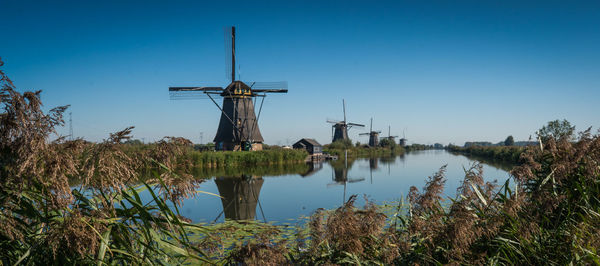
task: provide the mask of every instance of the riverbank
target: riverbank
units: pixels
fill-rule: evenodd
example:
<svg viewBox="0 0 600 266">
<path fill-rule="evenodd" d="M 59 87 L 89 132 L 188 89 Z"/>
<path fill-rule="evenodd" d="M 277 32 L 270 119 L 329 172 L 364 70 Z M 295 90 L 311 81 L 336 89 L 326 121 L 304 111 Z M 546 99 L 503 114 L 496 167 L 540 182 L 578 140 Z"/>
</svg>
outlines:
<svg viewBox="0 0 600 266">
<path fill-rule="evenodd" d="M 521 154 L 525 151 L 525 147 L 519 146 L 477 146 L 463 147 L 450 145 L 447 149 L 450 152 L 461 154 L 468 156 L 477 157 L 481 159 L 488 159 L 486 160 L 505 162 L 517 165 L 520 163 L 520 158 Z"/>
<path fill-rule="evenodd" d="M 137 144 L 133 145 L 125 144 L 121 144 L 123 149 L 128 155 L 136 157 L 150 156 L 157 157 L 165 157 L 159 152 L 163 150 L 167 150 L 165 146 L 177 146 L 178 151 L 176 156 L 175 161 L 181 164 L 186 163 L 189 167 L 198 169 L 209 168 L 239 167 L 254 166 L 260 166 L 284 164 L 295 164 L 304 162 L 308 154 L 306 151 L 293 149 L 271 149 L 259 151 L 201 151 L 193 149 L 192 144 L 173 143 L 177 141 L 186 141 L 179 139 L 175 141 L 171 140 L 163 140 L 156 143 L 148 144 Z"/>
<path fill-rule="evenodd" d="M 347 151 L 347 156 L 350 158 L 360 158 L 379 157 L 383 157 L 396 156 L 404 154 L 405 150 L 400 146 L 388 147 L 376 147 L 358 146 L 360 147 L 352 146 L 347 148 L 329 147 L 326 146 L 323 151 L 328 153 L 332 155 L 338 156 L 338 158 L 343 158 Z"/>
</svg>

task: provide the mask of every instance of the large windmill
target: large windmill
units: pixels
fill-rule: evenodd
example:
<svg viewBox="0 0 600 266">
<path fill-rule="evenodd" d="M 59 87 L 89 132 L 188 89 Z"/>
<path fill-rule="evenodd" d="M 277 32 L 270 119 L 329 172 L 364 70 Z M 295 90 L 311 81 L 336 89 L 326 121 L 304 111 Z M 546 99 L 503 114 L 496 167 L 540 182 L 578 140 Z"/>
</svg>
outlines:
<svg viewBox="0 0 600 266">
<path fill-rule="evenodd" d="M 346 119 L 346 110 L 345 101 L 343 98 L 343 108 L 344 120 L 340 121 L 328 119 L 327 122 L 333 124 L 332 127 L 332 142 L 334 142 L 340 140 L 349 140 L 348 134 L 347 131 L 354 126 L 360 127 L 364 127 L 364 125 L 355 123 L 348 123 Z"/>
<path fill-rule="evenodd" d="M 231 82 L 226 88 L 218 87 L 169 87 L 171 99 L 188 99 L 201 98 L 204 96 L 208 96 L 221 112 L 220 122 L 214 140 L 217 150 L 262 150 L 262 144 L 264 141 L 258 126 L 258 122 L 264 101 L 267 93 L 287 93 L 287 82 L 250 82 L 246 83 L 235 79 L 235 27 L 228 27 L 225 31 L 226 51 L 230 50 L 231 54 L 230 61 L 228 52 L 226 52 L 226 71 Z M 256 97 L 261 97 L 258 116 L 255 113 L 256 101 Z M 223 97 L 223 102 L 220 107 L 212 96 L 219 96 Z"/>
<path fill-rule="evenodd" d="M 370 122 L 370 131 L 367 133 L 360 133 L 359 135 L 363 136 L 364 135 L 368 135 L 369 137 L 369 146 L 372 147 L 376 147 L 379 145 L 379 141 L 378 137 L 381 132 L 382 131 L 373 131 L 372 126 L 373 119 L 371 117 Z"/>
</svg>

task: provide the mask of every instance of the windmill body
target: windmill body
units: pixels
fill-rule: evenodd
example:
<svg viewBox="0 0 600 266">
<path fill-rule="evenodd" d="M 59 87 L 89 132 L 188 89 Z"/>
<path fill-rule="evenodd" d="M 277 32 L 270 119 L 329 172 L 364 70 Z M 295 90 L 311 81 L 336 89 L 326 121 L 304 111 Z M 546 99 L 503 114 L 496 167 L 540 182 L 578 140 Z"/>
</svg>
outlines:
<svg viewBox="0 0 600 266">
<path fill-rule="evenodd" d="M 372 130 L 372 121 L 373 119 L 371 118 L 370 126 L 370 130 L 368 133 L 364 133 L 358 134 L 362 136 L 367 135 L 369 136 L 369 146 L 372 147 L 377 147 L 379 144 L 379 133 L 380 135 L 381 131 L 376 131 Z"/>
<path fill-rule="evenodd" d="M 222 111 L 218 128 L 214 140 L 213 140 L 219 150 L 242 150 L 244 143 L 249 143 L 252 145 L 251 150 L 262 150 L 262 144 L 264 140 L 260 131 L 254 108 L 254 103 L 252 99 L 251 88 L 241 81 L 233 81 L 220 96 L 223 96 Z"/>
<path fill-rule="evenodd" d="M 394 142 L 395 144 L 395 139 L 399 136 L 392 136 L 391 133 L 391 126 L 388 126 L 388 136 L 386 137 L 382 137 L 382 139 L 387 139 L 391 142 Z"/>
<path fill-rule="evenodd" d="M 217 150 L 262 150 L 262 145 L 264 141 L 258 125 L 258 121 L 266 93 L 287 93 L 287 82 L 250 82 L 247 84 L 241 81 L 235 79 L 235 27 L 232 27 L 226 31 L 226 41 L 230 36 L 231 54 L 231 82 L 226 88 L 218 87 L 170 87 L 171 99 L 193 99 L 202 96 L 208 96 L 221 112 L 221 115 L 214 141 Z M 213 97 L 219 96 L 224 98 L 220 107 Z M 255 109 L 258 97 L 262 98 L 257 115 Z M 230 60 L 225 60 L 228 65 Z"/>
<path fill-rule="evenodd" d="M 364 127 L 364 125 L 355 123 L 351 123 L 346 121 L 346 115 L 345 100 L 343 100 L 343 108 L 344 120 L 342 121 L 331 120 L 327 120 L 327 122 L 333 124 L 332 127 L 332 142 L 334 142 L 342 140 L 349 140 L 348 134 L 348 130 L 350 129 L 354 126 L 360 127 Z"/>
<path fill-rule="evenodd" d="M 347 140 L 349 139 L 348 134 L 348 128 L 346 123 L 342 122 L 339 122 L 333 125 L 334 131 L 332 142 L 334 142 L 340 140 Z"/>
</svg>

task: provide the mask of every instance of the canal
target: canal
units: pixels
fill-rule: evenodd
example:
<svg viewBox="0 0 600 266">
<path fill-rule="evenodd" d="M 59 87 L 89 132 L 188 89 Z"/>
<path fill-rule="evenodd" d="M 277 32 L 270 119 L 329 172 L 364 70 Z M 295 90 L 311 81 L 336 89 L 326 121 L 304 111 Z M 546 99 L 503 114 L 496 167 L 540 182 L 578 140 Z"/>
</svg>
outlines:
<svg viewBox="0 0 600 266">
<path fill-rule="evenodd" d="M 332 209 L 338 207 L 352 195 L 360 195 L 358 204 L 364 204 L 363 195 L 376 204 L 398 200 L 407 195 L 410 187 L 414 185 L 421 190 L 427 178 L 439 170 L 443 165 L 447 165 L 445 197 L 454 197 L 464 175 L 464 169 L 468 169 L 475 161 L 461 155 L 452 154 L 444 150 L 427 150 L 408 153 L 402 156 L 387 158 L 361 158 L 353 160 L 340 159 L 336 161 L 302 166 L 300 173 L 296 170 L 294 174 L 281 174 L 281 169 L 270 175 L 268 170 L 265 174 L 237 174 L 233 176 L 215 176 L 202 183 L 199 190 L 216 194 L 222 197 L 201 193 L 194 197 L 186 199 L 180 209 L 182 215 L 196 222 L 219 222 L 225 219 L 253 219 L 270 222 L 281 223 L 292 221 L 304 216 L 308 216 L 319 208 Z M 508 170 L 509 166 L 483 163 L 484 179 L 488 181 L 498 180 L 499 185 L 509 178 Z"/>
</svg>

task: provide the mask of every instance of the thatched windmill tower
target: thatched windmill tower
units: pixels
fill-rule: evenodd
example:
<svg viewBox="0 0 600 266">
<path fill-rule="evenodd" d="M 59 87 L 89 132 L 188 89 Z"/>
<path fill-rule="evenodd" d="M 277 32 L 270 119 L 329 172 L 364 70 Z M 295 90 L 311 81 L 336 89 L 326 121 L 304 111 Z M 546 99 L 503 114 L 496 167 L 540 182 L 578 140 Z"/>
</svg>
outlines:
<svg viewBox="0 0 600 266">
<path fill-rule="evenodd" d="M 378 137 L 381 132 L 382 131 L 373 131 L 372 126 L 373 119 L 371 117 L 370 124 L 370 131 L 367 133 L 360 133 L 359 135 L 363 136 L 364 135 L 368 135 L 369 137 L 369 146 L 372 147 L 377 147 L 379 144 L 379 139 Z"/>
<path fill-rule="evenodd" d="M 327 120 L 327 122 L 333 124 L 332 127 L 332 142 L 334 142 L 340 140 L 347 140 L 349 139 L 347 131 L 354 126 L 360 127 L 364 127 L 364 125 L 355 123 L 351 123 L 347 122 L 346 117 L 346 110 L 345 101 L 343 98 L 343 111 L 344 119 L 343 121 L 333 120 Z"/>
<path fill-rule="evenodd" d="M 260 132 L 258 125 L 258 121 L 266 93 L 287 93 L 287 82 L 248 82 L 248 84 L 235 79 L 235 27 L 226 28 L 226 49 L 231 51 L 231 61 L 226 57 L 226 65 L 231 65 L 229 76 L 231 82 L 226 88 L 218 87 L 169 87 L 171 99 L 187 99 L 202 98 L 206 96 L 211 99 L 221 112 L 221 116 L 216 135 L 214 140 L 217 150 L 262 150 L 262 144 L 264 140 Z M 256 97 L 262 97 L 257 117 L 255 113 Z M 220 107 L 212 96 L 213 95 L 223 97 L 223 102 Z"/>
</svg>

